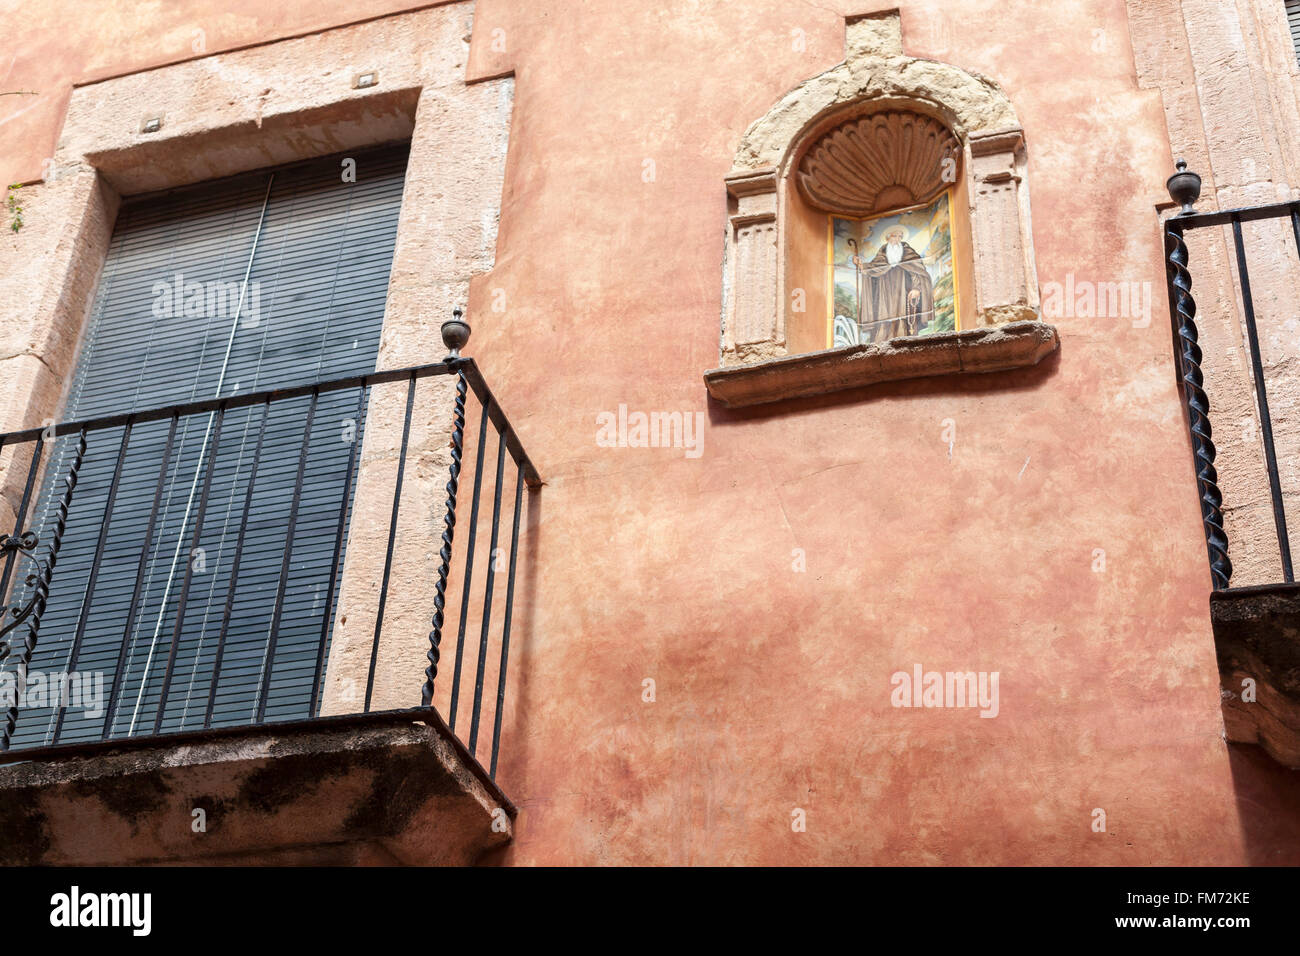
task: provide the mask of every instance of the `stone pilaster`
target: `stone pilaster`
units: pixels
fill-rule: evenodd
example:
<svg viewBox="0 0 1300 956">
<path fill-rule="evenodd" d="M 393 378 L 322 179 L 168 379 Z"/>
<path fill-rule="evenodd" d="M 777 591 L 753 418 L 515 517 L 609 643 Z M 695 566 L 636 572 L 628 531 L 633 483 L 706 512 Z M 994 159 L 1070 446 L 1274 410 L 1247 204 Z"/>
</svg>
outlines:
<svg viewBox="0 0 1300 956">
<path fill-rule="evenodd" d="M 968 187 L 970 205 L 977 325 L 990 325 L 1019 320 L 1035 320 L 1038 316 L 1037 282 L 1028 229 L 1027 198 L 1022 174 L 1023 136 L 1018 128 L 971 136 L 968 144 L 970 156 Z"/>
<path fill-rule="evenodd" d="M 727 257 L 727 293 L 723 325 L 722 362 L 726 365 L 784 354 L 785 334 L 783 312 L 780 308 L 780 238 L 777 219 L 777 178 L 774 168 L 734 175 L 725 180 L 734 210 L 730 218 Z"/>
</svg>

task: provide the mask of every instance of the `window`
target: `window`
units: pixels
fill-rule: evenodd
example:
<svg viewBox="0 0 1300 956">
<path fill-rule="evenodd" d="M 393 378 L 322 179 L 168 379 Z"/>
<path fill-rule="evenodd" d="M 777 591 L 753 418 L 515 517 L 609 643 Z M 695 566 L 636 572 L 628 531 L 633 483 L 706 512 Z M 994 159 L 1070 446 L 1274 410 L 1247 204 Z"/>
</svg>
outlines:
<svg viewBox="0 0 1300 956">
<path fill-rule="evenodd" d="M 59 586 L 50 595 L 32 671 L 65 670 L 84 602 L 93 602 L 76 667 L 121 680 L 121 706 L 108 716 L 110 735 L 123 735 L 155 715 L 183 571 L 194 569 L 162 731 L 202 727 L 218 631 L 226 629 L 225 652 L 211 724 L 248 723 L 253 699 L 268 668 L 274 675 L 266 720 L 308 716 L 317 651 L 335 602 L 328 591 L 337 538 L 338 495 L 351 445 L 337 438 L 350 422 L 359 441 L 361 411 L 354 393 L 321 394 L 312 420 L 280 628 L 272 660 L 264 655 L 284 554 L 284 533 L 303 441 L 304 399 L 230 410 L 222 419 L 219 440 L 211 416 L 188 416 L 174 435 L 168 468 L 159 476 L 168 437 L 168 420 L 142 424 L 132 431 L 97 579 L 88 587 L 100 529 L 92 520 L 71 523 L 59 554 Z M 120 211 L 62 420 L 83 419 L 358 374 L 375 368 L 405 174 L 407 146 L 347 154 L 356 174 L 337 156 L 128 200 Z M 103 513 L 116 459 L 112 453 L 88 456 L 79 476 L 76 506 L 81 513 Z M 58 708 L 26 711 L 14 747 L 49 743 Z M 68 710 L 59 742 L 99 738 L 106 719 Z M 199 546 L 191 548 L 200 478 L 216 455 Z M 47 451 L 50 474 L 64 475 L 78 439 L 59 437 Z M 237 567 L 232 550 L 255 460 L 258 473 Z M 62 481 L 49 481 L 42 495 L 42 539 L 62 492 Z M 95 432 L 101 441 L 116 442 L 119 432 Z M 158 480 L 162 485 L 159 509 L 152 511 Z"/>
</svg>

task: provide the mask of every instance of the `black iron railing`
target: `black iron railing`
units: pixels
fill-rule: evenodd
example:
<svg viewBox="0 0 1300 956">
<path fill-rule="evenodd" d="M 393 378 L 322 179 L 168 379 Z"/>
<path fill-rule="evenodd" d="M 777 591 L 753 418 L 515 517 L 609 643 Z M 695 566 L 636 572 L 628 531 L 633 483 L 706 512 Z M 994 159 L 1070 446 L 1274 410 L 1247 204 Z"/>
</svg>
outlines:
<svg viewBox="0 0 1300 956">
<path fill-rule="evenodd" d="M 1165 221 L 1165 244 L 1168 287 L 1176 353 L 1192 448 L 1213 586 L 1214 590 L 1229 590 L 1233 567 L 1228 555 L 1229 543 L 1224 529 L 1223 500 L 1215 464 L 1217 451 L 1212 438 L 1209 400 L 1205 389 L 1189 261 L 1186 232 L 1209 227 L 1231 227 L 1256 406 L 1258 413 L 1283 581 L 1294 582 L 1288 531 L 1250 277 L 1241 224 L 1269 220 L 1289 221 L 1298 251 L 1300 247 L 1300 201 L 1200 213 L 1193 207 L 1200 194 L 1201 179 L 1181 161 L 1168 183 L 1169 193 L 1182 210 Z"/>
<path fill-rule="evenodd" d="M 330 714 L 433 711 L 450 591 L 457 611 L 455 662 L 445 716 L 455 732 L 466 669 L 474 674 L 466 748 L 477 758 L 485 699 L 491 711 L 490 776 L 497 770 L 519 562 L 523 488 L 539 488 L 541 479 L 474 362 L 459 355 L 470 330 L 458 317 L 443 326 L 450 355 L 439 363 L 63 423 L 0 435 L 0 461 L 14 531 L 0 538 L 0 591 L 11 603 L 0 610 L 0 749 L 21 760 L 85 745 L 319 718 L 330 695 Z M 478 403 L 467 430 L 476 440 L 471 511 L 463 556 L 453 551 L 468 401 Z M 366 618 L 368 652 L 332 662 L 330 653 L 343 613 Z M 489 556 L 475 561 L 489 434 L 495 439 Z M 411 470 L 445 469 L 446 482 L 436 501 L 412 501 Z M 69 705 L 68 692 L 94 675 L 104 686 L 93 707 Z M 393 677 L 390 656 L 409 665 L 410 649 L 423 644 L 426 667 Z M 506 508 L 511 508 L 508 552 L 500 538 Z M 412 605 L 421 606 L 424 628 L 414 634 Z M 507 472 L 513 480 L 513 501 L 505 495 Z"/>
</svg>

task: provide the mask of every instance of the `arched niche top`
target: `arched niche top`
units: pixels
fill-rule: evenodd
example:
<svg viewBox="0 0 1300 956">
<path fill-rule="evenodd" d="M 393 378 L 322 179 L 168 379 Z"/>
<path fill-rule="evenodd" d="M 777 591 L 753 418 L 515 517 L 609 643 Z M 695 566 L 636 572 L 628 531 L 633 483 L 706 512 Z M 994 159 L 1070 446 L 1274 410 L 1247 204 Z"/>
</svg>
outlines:
<svg viewBox="0 0 1300 956">
<path fill-rule="evenodd" d="M 947 63 L 904 55 L 897 11 L 889 15 L 849 20 L 846 32 L 846 59 L 836 66 L 795 86 L 746 130 L 733 160 L 733 172 L 771 168 L 784 171 L 790 158 L 798 151 L 806 135 L 824 127 L 824 121 L 849 105 L 865 103 L 887 105 L 933 116 L 947 126 L 960 141 L 1022 128 L 1013 104 L 1000 86 L 988 78 Z"/>
<path fill-rule="evenodd" d="M 1039 322 L 1039 299 L 1031 235 L 1026 153 L 1021 125 L 1012 102 L 996 82 L 956 66 L 904 54 L 898 10 L 846 20 L 846 58 L 838 65 L 799 84 L 750 125 L 740 141 L 725 183 L 730 203 L 725 243 L 720 366 L 705 376 L 711 395 L 728 404 L 747 404 L 925 374 L 997 370 L 1035 363 L 1058 346 L 1055 330 Z M 795 207 L 860 218 L 932 201 L 946 188 L 953 188 L 968 226 L 970 301 L 962 307 L 962 321 L 956 331 L 809 353 L 805 334 L 794 355 L 788 348 L 787 320 L 806 330 L 808 287 L 822 280 L 825 256 L 791 236 L 808 237 L 806 216 L 797 231 L 791 225 Z"/>
<path fill-rule="evenodd" d="M 930 115 L 904 109 L 874 108 L 870 105 L 856 110 L 801 147 L 795 168 L 795 179 L 802 196 L 811 206 L 829 213 L 861 217 L 892 209 L 929 203 L 957 180 L 961 156 L 961 146 L 949 127 Z"/>
</svg>

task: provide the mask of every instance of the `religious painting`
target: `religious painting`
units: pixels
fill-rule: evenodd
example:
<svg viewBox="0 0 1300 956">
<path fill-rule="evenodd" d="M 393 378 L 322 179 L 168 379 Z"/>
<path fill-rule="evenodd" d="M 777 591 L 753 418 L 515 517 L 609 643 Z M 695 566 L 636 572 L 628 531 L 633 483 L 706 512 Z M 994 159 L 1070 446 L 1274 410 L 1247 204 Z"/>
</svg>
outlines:
<svg viewBox="0 0 1300 956">
<path fill-rule="evenodd" d="M 952 236 L 951 189 L 929 204 L 866 219 L 829 216 L 829 267 L 832 286 L 829 337 L 831 347 L 884 342 L 897 337 L 933 334 L 958 329 L 957 288 Z"/>
</svg>

